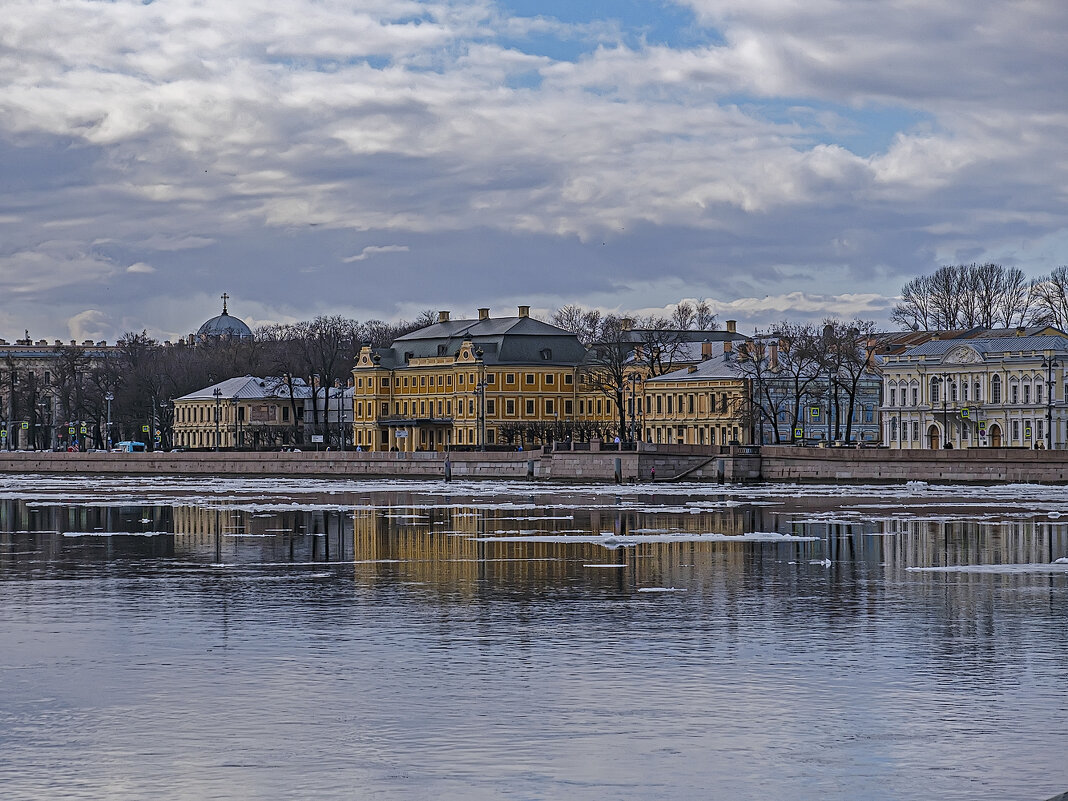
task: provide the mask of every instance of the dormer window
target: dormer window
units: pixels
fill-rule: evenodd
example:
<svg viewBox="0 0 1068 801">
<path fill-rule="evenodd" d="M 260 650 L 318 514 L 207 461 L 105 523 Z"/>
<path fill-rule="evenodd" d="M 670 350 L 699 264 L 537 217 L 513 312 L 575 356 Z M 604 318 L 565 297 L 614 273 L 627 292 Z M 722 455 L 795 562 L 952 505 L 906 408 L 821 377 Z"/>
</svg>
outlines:
<svg viewBox="0 0 1068 801">
<path fill-rule="evenodd" d="M 551 348 L 543 348 L 540 352 L 541 358 L 547 361 L 552 359 L 552 352 Z"/>
</svg>

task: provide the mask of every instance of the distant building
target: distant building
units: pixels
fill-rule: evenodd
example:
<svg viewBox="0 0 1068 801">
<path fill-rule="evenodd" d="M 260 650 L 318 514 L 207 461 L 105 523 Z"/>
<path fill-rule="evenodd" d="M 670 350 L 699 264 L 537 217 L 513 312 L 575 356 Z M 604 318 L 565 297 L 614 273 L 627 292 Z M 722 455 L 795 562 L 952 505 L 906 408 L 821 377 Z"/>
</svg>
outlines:
<svg viewBox="0 0 1068 801">
<path fill-rule="evenodd" d="M 1067 441 L 1068 393 L 1068 333 L 1049 327 L 1030 328 L 946 332 L 900 353 L 883 357 L 884 402 L 882 409 L 884 444 L 897 449 L 1001 447 L 1064 449 Z"/>
<path fill-rule="evenodd" d="M 176 447 L 192 449 L 260 449 L 303 444 L 305 409 L 310 402 L 312 390 L 304 381 L 295 378 L 291 382 L 279 377 L 259 378 L 251 375 L 225 380 L 174 400 L 174 443 Z"/>
<path fill-rule="evenodd" d="M 226 292 L 220 297 L 223 301 L 222 313 L 204 322 L 197 331 L 196 339 L 200 341 L 226 339 L 253 339 L 253 332 L 241 319 L 229 314 L 227 304 L 229 296 Z"/>
<path fill-rule="evenodd" d="M 739 374 L 736 361 L 731 358 L 732 348 L 721 341 L 702 343 L 701 359 L 695 363 L 666 374 L 647 379 L 644 384 L 644 439 L 649 442 L 715 446 L 734 443 L 747 444 L 751 443 L 751 427 L 748 422 L 749 379 Z"/>
<path fill-rule="evenodd" d="M 528 306 L 519 306 L 517 316 L 492 318 L 487 307 L 480 310 L 477 320 L 451 320 L 448 312 L 440 312 L 438 323 L 398 338 L 389 348 L 362 348 L 353 371 L 355 444 L 366 450 L 442 450 L 446 448 L 536 444 L 572 436 L 577 440 L 604 431 L 614 418 L 614 405 L 606 395 L 583 388 L 580 372 L 587 351 L 573 333 L 530 317 Z"/>
</svg>

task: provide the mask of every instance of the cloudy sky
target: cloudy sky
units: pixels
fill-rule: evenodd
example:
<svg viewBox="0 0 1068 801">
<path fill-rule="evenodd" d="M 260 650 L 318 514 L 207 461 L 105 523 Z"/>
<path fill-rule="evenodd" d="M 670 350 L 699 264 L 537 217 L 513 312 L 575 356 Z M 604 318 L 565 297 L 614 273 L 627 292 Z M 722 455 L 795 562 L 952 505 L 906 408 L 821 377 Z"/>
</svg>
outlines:
<svg viewBox="0 0 1068 801">
<path fill-rule="evenodd" d="M 503 315 L 522 302 L 541 312 L 572 302 L 614 310 L 651 310 L 687 298 L 705 298 L 747 330 L 777 319 L 843 314 L 882 320 L 904 281 L 945 263 L 997 260 L 1037 275 L 1068 260 L 1068 47 L 1068 3 L 1058 0 L 301 0 L 267 3 L 257 0 L 5 0 L 0 47 L 0 336 L 108 338 L 142 328 L 162 338 L 187 333 L 218 311 L 222 291 L 232 295 L 231 310 L 253 325 L 330 314 L 391 319 L 434 307 L 465 316 L 484 305 Z"/>
</svg>

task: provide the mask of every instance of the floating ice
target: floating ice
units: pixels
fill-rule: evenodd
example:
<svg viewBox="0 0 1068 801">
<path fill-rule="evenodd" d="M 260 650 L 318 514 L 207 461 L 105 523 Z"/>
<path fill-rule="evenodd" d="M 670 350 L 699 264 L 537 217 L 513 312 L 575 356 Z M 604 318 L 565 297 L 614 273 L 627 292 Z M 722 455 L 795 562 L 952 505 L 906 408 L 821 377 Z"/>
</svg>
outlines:
<svg viewBox="0 0 1068 801">
<path fill-rule="evenodd" d="M 626 564 L 583 564 L 583 568 L 605 568 L 614 569 L 623 568 L 627 566 Z"/>
<path fill-rule="evenodd" d="M 907 572 L 979 574 L 1006 574 L 1029 573 L 1068 573 L 1068 559 L 1049 563 L 1001 564 L 971 565 L 959 565 L 935 567 L 906 567 Z"/>
<path fill-rule="evenodd" d="M 648 593 L 664 593 L 687 592 L 689 591 L 685 588 L 667 587 L 648 587 L 644 588 L 638 588 L 637 592 Z"/>
</svg>

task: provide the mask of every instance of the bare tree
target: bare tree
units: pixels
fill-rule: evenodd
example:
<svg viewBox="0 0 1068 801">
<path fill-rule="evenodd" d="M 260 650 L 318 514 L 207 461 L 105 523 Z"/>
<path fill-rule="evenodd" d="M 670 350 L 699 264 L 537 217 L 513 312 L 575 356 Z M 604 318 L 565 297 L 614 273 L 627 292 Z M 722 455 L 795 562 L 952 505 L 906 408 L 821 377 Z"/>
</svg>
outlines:
<svg viewBox="0 0 1068 801">
<path fill-rule="evenodd" d="M 1068 266 L 1060 266 L 1052 270 L 1051 274 L 1038 280 L 1034 285 L 1035 308 L 1034 313 L 1034 323 L 1054 326 L 1063 330 L 1068 330 Z"/>
</svg>

